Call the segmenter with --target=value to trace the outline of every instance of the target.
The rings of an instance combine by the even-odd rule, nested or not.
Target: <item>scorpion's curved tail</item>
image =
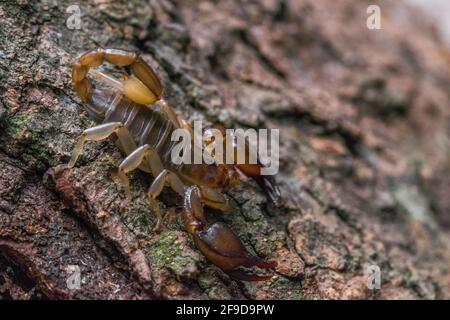
[[[77,61],[73,64],[72,71],[72,80],[77,94],[83,102],[90,102],[93,90],[91,81],[87,77],[89,69],[98,67],[106,61],[118,67],[127,67],[132,71],[131,75],[126,75],[126,79],[121,82],[96,71],[96,76],[102,78],[124,93],[130,99],[139,104],[151,104],[161,99],[163,92],[163,87],[159,79],[152,68],[140,57],[138,52],[107,48],[96,48],[81,55]]]

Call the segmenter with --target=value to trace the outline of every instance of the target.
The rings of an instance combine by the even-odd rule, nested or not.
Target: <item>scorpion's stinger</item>
[[[276,267],[276,262],[267,262],[249,253],[241,241],[231,229],[226,224],[218,222],[208,226],[203,214],[203,210],[200,197],[201,193],[197,186],[190,186],[185,193],[184,214],[186,230],[193,236],[195,243],[199,250],[214,264],[226,272],[235,277],[242,280],[260,281],[269,279],[273,275],[262,276],[246,273],[238,268],[240,267],[251,267],[255,266],[268,269]]]
[[[163,87],[159,79],[151,67],[141,58],[137,52],[118,49],[109,49],[97,48],[84,54],[79,58],[78,62],[73,65],[72,73],[72,77],[77,94],[81,98],[83,102],[87,102],[91,99],[92,93],[92,85],[86,76],[91,68],[95,68],[101,65],[105,60],[118,67],[125,67],[129,66],[133,74],[121,84],[121,89],[129,99],[139,104],[150,104],[154,103],[160,99],[163,93]],[[102,74],[104,80],[112,80],[110,79],[105,79],[105,75]],[[101,75],[97,72],[97,76]]]
[[[72,73],[72,78],[77,94],[83,102],[90,102],[92,95],[92,82],[87,78],[88,72],[98,79],[108,84],[126,96],[135,103],[142,105],[150,105],[156,103],[160,105],[163,111],[176,128],[181,128],[180,119],[173,109],[162,97],[164,88],[160,80],[154,71],[140,56],[138,52],[119,49],[108,49],[98,48],[87,52],[82,55],[77,62],[73,64]],[[94,69],[104,63],[104,60],[118,67],[129,67],[132,73],[131,75],[127,75],[123,81],[121,81]]]

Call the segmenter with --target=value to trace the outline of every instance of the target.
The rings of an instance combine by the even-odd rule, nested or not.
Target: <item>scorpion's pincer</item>
[[[219,222],[213,224],[209,226],[203,214],[203,207],[201,201],[201,192],[197,186],[191,186],[185,191],[184,214],[185,226],[187,230],[192,236],[197,247],[207,258],[211,262],[233,277],[241,280],[250,281],[258,281],[270,279],[273,275],[257,275],[248,273],[238,268],[245,267],[249,268],[255,266],[266,269],[276,268],[277,264],[274,260],[269,262],[251,254],[245,247],[241,241],[237,236],[226,224]]]

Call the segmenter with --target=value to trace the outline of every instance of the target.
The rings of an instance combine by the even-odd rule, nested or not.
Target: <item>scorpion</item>
[[[192,130],[184,119],[180,118],[174,110],[163,98],[164,87],[153,69],[143,59],[138,51],[133,51],[99,47],[82,54],[72,66],[72,81],[76,92],[88,114],[98,125],[83,131],[76,143],[69,162],[65,167],[73,168],[86,142],[103,140],[114,134],[118,137],[119,146],[126,155],[125,159],[120,163],[117,174],[128,201],[132,198],[127,173],[137,169],[155,176],[147,192],[148,201],[155,212],[157,219],[155,230],[159,230],[162,222],[161,209],[156,199],[167,185],[183,198],[183,219],[186,230],[191,235],[196,246],[209,261],[234,278],[246,281],[258,281],[270,279],[273,275],[258,275],[242,269],[256,267],[263,269],[274,269],[277,265],[277,261],[267,261],[249,252],[239,238],[225,223],[219,222],[209,224],[204,215],[204,205],[225,212],[231,209],[223,192],[238,182],[238,171],[254,179],[276,204],[282,197],[273,177],[261,175],[262,162],[230,165],[222,164],[186,164],[176,165],[171,162],[170,155],[175,142],[170,139],[172,133],[175,129],[184,128]],[[105,61],[123,71],[123,80],[97,70]],[[92,82],[88,75],[89,74],[100,81]],[[98,86],[99,82],[107,86]]]

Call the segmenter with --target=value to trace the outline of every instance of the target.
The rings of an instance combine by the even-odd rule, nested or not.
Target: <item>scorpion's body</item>
[[[132,101],[120,92],[93,89],[92,98],[89,103],[83,104],[86,110],[92,119],[100,123],[111,123],[118,122],[123,124],[128,130],[137,146],[147,145],[158,154],[163,164],[164,168],[176,173],[185,185],[199,185],[215,188],[223,187],[229,179],[225,175],[225,168],[212,164],[208,165],[204,164],[174,164],[171,160],[172,149],[178,142],[171,139],[173,131],[177,129],[171,120],[161,112],[153,108],[149,108]],[[143,163],[140,167],[140,169],[151,174],[151,169]]]
[[[170,160],[171,152],[176,142],[171,141],[171,136],[176,127],[162,114],[156,110],[144,107],[132,101],[120,93],[94,90],[91,103],[84,105],[90,116],[96,121],[100,123],[106,123],[119,122],[125,125],[137,146],[148,145],[158,153],[164,165],[167,169],[178,171],[180,165],[176,166]],[[150,170],[143,165],[140,169],[150,173]]]
[[[92,118],[97,121],[102,123],[121,122],[128,128],[136,144],[139,146],[147,144],[157,152],[164,164],[174,170],[174,168],[170,159],[170,155],[173,147],[176,143],[170,139],[173,131],[177,128],[165,116],[156,110],[147,108],[132,101],[119,93],[98,93],[94,92],[92,105],[85,105]]]
[[[203,204],[226,212],[229,208],[227,200],[222,193],[236,177],[234,167],[222,164],[174,164],[171,160],[172,151],[177,142],[171,139],[174,130],[185,127],[185,123],[162,98],[163,87],[153,70],[136,52],[113,49],[96,49],[82,55],[78,62],[74,64],[72,76],[75,88],[91,118],[102,124],[84,131],[74,149],[68,167],[73,167],[86,141],[92,140],[99,141],[115,133],[124,152],[127,156],[119,166],[118,174],[128,199],[132,199],[127,173],[136,169],[140,169],[151,174],[155,177],[148,192],[148,198],[158,218],[157,229],[160,227],[161,215],[159,205],[155,198],[159,195],[166,183],[184,199],[184,220],[187,231],[192,235],[197,246],[209,260],[224,270],[244,280],[264,280],[271,276],[262,276],[250,275],[238,270],[240,266],[250,267],[273,268],[277,263],[266,262],[249,253],[235,234],[224,223],[216,223],[209,226],[203,214]],[[127,74],[122,82],[100,72],[92,70],[97,77],[106,81],[112,89],[94,87],[87,77],[89,70],[102,64],[105,60],[120,67],[128,66],[132,72],[131,76]],[[268,189],[271,196],[279,197],[278,190],[271,179],[261,177],[259,173],[260,164],[252,165],[246,164],[238,167],[242,172],[257,179],[262,185]],[[157,103],[161,106],[161,111],[147,106]]]

